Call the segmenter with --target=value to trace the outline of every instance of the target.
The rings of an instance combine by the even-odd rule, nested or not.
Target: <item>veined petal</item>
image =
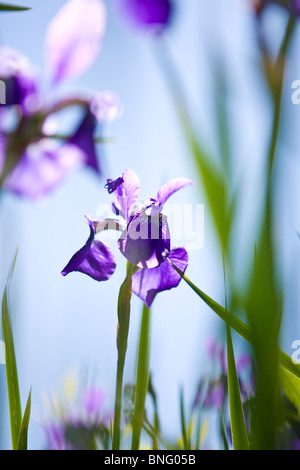
[[[78,147],[85,155],[85,165],[93,169],[96,173],[101,174],[94,139],[94,133],[96,125],[96,120],[93,114],[89,111],[87,111],[78,128],[71,139],[70,138],[69,143]]]
[[[71,272],[80,272],[89,276],[97,281],[105,281],[109,279],[114,272],[116,267],[115,258],[113,253],[110,248],[100,241],[94,239],[95,232],[93,223],[88,220],[90,228],[90,235],[85,245],[77,252],[73,256],[61,273],[64,277]]]
[[[133,275],[132,284],[133,292],[141,298],[149,309],[156,295],[160,292],[177,287],[181,280],[181,277],[169,262],[168,259],[184,273],[188,264],[188,254],[184,248],[173,248],[170,253],[167,260],[162,263],[157,267],[150,269],[140,269]]]
[[[118,241],[120,251],[126,259],[136,266],[143,268],[153,268],[163,263],[170,251],[170,234],[166,216],[159,213],[152,216],[147,216],[144,211],[133,216],[126,229],[123,233]]]
[[[85,156],[79,148],[69,143],[55,149],[49,139],[41,139],[39,142],[29,145],[17,165],[5,180],[3,187],[21,196],[29,197],[34,200],[38,200],[49,194],[62,180],[68,176],[70,172],[79,167],[84,161]]]
[[[179,190],[185,187],[196,183],[188,179],[184,178],[178,178],[170,181],[161,187],[157,194],[157,198],[156,199],[159,205],[163,206],[163,205],[171,195],[172,195]]]
[[[73,78],[81,74],[93,64],[101,48],[102,42],[106,27],[106,8],[102,0],[69,0],[59,11],[51,21],[46,34],[45,54],[51,76],[54,82]]]
[[[123,183],[118,186],[115,192],[115,202],[117,207],[128,221],[135,205],[136,201],[138,197],[140,186],[139,178],[134,171],[130,169],[126,169],[122,176]]]

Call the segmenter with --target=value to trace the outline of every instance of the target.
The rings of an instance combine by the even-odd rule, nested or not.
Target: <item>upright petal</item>
[[[88,220],[90,228],[90,235],[85,245],[77,252],[73,256],[61,273],[64,277],[71,272],[80,272],[89,276],[97,281],[105,281],[109,279],[114,272],[116,267],[115,258],[110,248],[100,241],[94,239],[95,233],[94,228],[94,224]]]
[[[8,176],[5,180],[3,187],[21,196],[30,198],[34,200],[39,200],[47,195],[70,174],[70,172],[79,167],[84,161],[85,156],[81,150],[76,146],[67,144],[57,148],[52,147],[52,142],[48,139],[43,139],[38,142],[29,145],[17,165]]]
[[[155,268],[149,269],[141,269],[134,274],[133,277],[132,288],[134,293],[142,299],[148,308],[150,307],[156,295],[160,292],[177,287],[181,280],[181,277],[169,262],[168,259],[184,273],[188,264],[188,254],[184,248],[173,248],[171,251],[167,260]]]
[[[170,181],[161,187],[157,194],[157,198],[156,199],[158,204],[161,206],[166,202],[169,197],[179,190],[185,187],[196,183],[188,179],[184,178],[178,178]]]
[[[139,178],[134,171],[130,169],[126,169],[122,176],[123,183],[118,186],[115,192],[115,202],[117,207],[124,215],[128,222],[138,197],[140,186]]]
[[[164,262],[170,251],[170,234],[166,216],[159,213],[152,216],[147,216],[143,210],[132,217],[126,229],[118,240],[118,244],[120,251],[126,259],[136,266],[143,268],[153,268]]]
[[[93,169],[96,173],[100,174],[101,172],[98,160],[94,138],[94,134],[96,126],[96,119],[93,114],[89,111],[87,111],[76,131],[72,137],[68,142],[73,145],[77,146],[85,155],[85,165]]]
[[[54,82],[74,78],[81,74],[93,64],[101,48],[102,42],[106,27],[106,8],[102,0],[69,0],[59,11],[50,23],[46,35],[45,53],[50,74]]]

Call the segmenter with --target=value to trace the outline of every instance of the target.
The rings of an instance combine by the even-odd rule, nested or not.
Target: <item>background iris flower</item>
[[[54,17],[48,27],[45,40],[45,56],[50,92],[42,90],[40,77],[34,65],[20,52],[5,47],[0,49],[0,77],[5,81],[7,89],[7,105],[13,105],[16,112],[14,126],[1,127],[0,166],[0,184],[6,189],[18,194],[35,200],[44,197],[52,190],[72,171],[81,166],[89,167],[99,175],[100,170],[95,143],[95,132],[97,121],[102,123],[112,119],[118,115],[118,99],[113,93],[103,92],[93,92],[54,100],[52,91],[67,80],[73,79],[87,70],[94,62],[100,51],[106,27],[106,8],[103,2],[98,0],[69,0]],[[50,119],[55,119],[60,111],[68,109],[78,105],[82,110],[82,117],[69,136],[65,137],[58,134],[49,134],[47,130]],[[1,108],[3,116],[12,112],[6,106]]]
[[[140,29],[149,29],[157,31],[162,30],[169,24],[173,13],[173,2],[169,0],[113,0],[116,9],[124,19],[134,26]]]

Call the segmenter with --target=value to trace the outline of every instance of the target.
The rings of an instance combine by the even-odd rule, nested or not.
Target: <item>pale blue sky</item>
[[[125,272],[125,261],[114,247],[118,263],[117,271],[108,282],[99,284],[80,274],[72,274],[64,278],[59,273],[73,253],[82,246],[89,234],[83,214],[95,214],[99,205],[110,200],[104,188],[104,179],[99,182],[93,174],[84,171],[75,173],[45,201],[37,205],[8,194],[2,198],[0,208],[1,225],[0,240],[1,271],[0,285],[4,286],[5,278],[16,247],[20,244],[19,256],[11,289],[11,304],[23,407],[32,386],[32,421],[30,425],[29,446],[33,448],[43,447],[43,437],[38,417],[43,410],[41,396],[52,391],[70,368],[83,368],[105,387],[113,403],[116,362],[115,346],[117,293]],[[235,241],[238,262],[243,261],[245,243],[254,226],[263,153],[269,128],[269,111],[263,83],[257,71],[258,63],[250,14],[235,0],[177,0],[178,10],[168,37],[169,44],[184,81],[192,115],[206,144],[215,151],[211,62],[212,53],[221,56],[228,70],[231,115],[233,124],[232,145],[234,151],[236,180],[241,182],[244,192],[239,234]],[[156,47],[151,38],[130,30],[109,8],[108,27],[101,54],[92,68],[70,85],[73,89],[85,87],[99,90],[110,89],[118,94],[124,106],[124,113],[120,120],[105,127],[105,135],[116,137],[118,142],[103,147],[105,177],[117,177],[128,167],[137,172],[141,182],[141,199],[155,195],[161,184],[168,179],[182,176],[195,179],[194,169],[180,130],[168,90],[156,58]],[[207,371],[206,340],[219,331],[220,322],[182,282],[178,288],[158,296],[153,306],[151,368],[159,399],[163,431],[173,436],[180,429],[179,408],[179,386],[183,384],[187,400],[192,400],[201,371]],[[0,43],[19,49],[41,68],[44,64],[43,43],[47,24],[64,0],[43,1],[27,0],[27,5],[33,7],[30,12],[1,15]],[[299,253],[294,230],[300,230],[299,210],[295,194],[299,173],[297,131],[285,148],[285,166],[280,171],[280,207],[285,222],[280,228],[284,237],[285,271],[294,270],[287,286],[297,286]],[[201,289],[222,303],[224,299],[222,261],[217,251],[207,212],[205,212],[205,236],[203,250],[190,253],[190,262],[187,274]],[[125,381],[133,381],[137,336],[142,305],[138,298],[133,298]],[[173,203],[205,203],[201,191],[194,187],[185,189],[173,197]],[[288,129],[296,130],[299,123],[300,109],[290,104],[288,84],[284,102],[293,119]],[[276,13],[270,22],[270,33],[273,38],[283,22]],[[288,69],[290,82],[300,77],[299,64]],[[288,325],[286,345],[295,339],[295,328]],[[6,394],[4,383],[5,367],[0,365],[1,395]],[[298,308],[299,298],[293,294],[287,296],[293,310]],[[3,435],[3,446],[9,446],[9,439]],[[7,418],[7,411],[2,408],[0,413]],[[299,319],[293,325],[299,327]]]

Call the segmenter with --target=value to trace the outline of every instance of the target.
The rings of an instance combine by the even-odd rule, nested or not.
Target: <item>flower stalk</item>
[[[128,336],[130,319],[130,308],[132,293],[132,276],[136,268],[135,266],[128,262],[127,265],[127,271],[125,279],[120,288],[118,300],[118,315],[117,338],[117,348],[118,352],[116,381],[115,402],[112,450],[119,450],[120,446],[120,434],[121,416],[122,400],[123,378]]]
[[[135,405],[132,423],[132,437],[131,450],[139,450],[140,436],[145,414],[145,404],[148,387],[149,379],[150,342],[150,328],[151,318],[150,309],[144,304],[142,316],[139,339],[139,346],[138,359],[137,372],[135,396]]]

